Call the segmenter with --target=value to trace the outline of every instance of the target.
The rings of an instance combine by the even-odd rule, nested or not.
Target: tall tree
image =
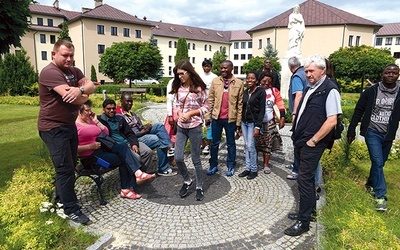
[[[175,65],[181,60],[188,60],[189,56],[188,55],[188,46],[185,38],[184,37],[180,37],[178,40],[177,45],[176,55],[175,58],[174,63],[175,61]]]
[[[157,39],[155,39],[154,34],[151,34],[150,39],[149,37],[149,41],[153,46],[157,46]]]
[[[61,32],[59,37],[57,38],[60,40],[67,40],[71,42],[72,42],[72,40],[70,36],[69,37],[69,32],[68,23],[66,22],[64,22],[58,26],[61,28]]]
[[[12,45],[16,47],[21,47],[20,39],[25,33],[28,29],[29,26],[27,21],[31,14],[29,9],[29,5],[33,0],[10,0],[4,1],[4,0],[0,2],[0,53],[6,53],[9,51],[9,47]]]
[[[213,56],[212,61],[213,64],[211,72],[212,71],[214,74],[219,75],[220,75],[220,67],[221,63],[227,59],[228,57],[226,53],[226,47],[222,47],[221,51],[216,51]]]
[[[266,47],[264,47],[264,49],[263,54],[265,58],[276,58],[278,60],[279,58],[277,57],[278,53],[278,52],[273,46],[271,43],[268,43]]]
[[[93,82],[97,82],[97,76],[96,71],[94,65],[91,65],[91,75],[90,80]]]
[[[32,86],[38,81],[38,76],[30,62],[25,50],[22,49],[21,51],[15,54],[8,53],[4,55],[4,59],[0,65],[1,66],[0,73],[0,93],[2,94],[17,95],[32,94],[31,91]]]
[[[157,78],[157,76],[162,66],[162,57],[159,49],[148,42],[122,42],[118,43],[115,43],[110,47],[105,50],[100,59],[99,67],[102,69],[103,74],[111,78],[118,83],[122,82],[126,79],[134,80],[135,79],[143,79],[149,77]],[[131,81],[129,85],[131,86]]]

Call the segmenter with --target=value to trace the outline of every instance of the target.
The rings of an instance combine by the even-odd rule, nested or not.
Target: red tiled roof
[[[72,21],[76,19],[84,17],[88,18],[92,18],[106,20],[121,22],[138,24],[148,26],[152,26],[152,24],[148,21],[143,20],[115,8],[106,4],[103,4],[82,14],[78,17],[77,17],[70,21]]]
[[[205,41],[213,41],[221,43],[229,43],[231,35],[231,31],[220,31],[208,29],[189,26],[168,23],[152,21],[148,21],[153,24],[154,27],[152,31],[154,35],[158,36],[171,37],[180,38],[178,37],[183,37],[187,39]]]
[[[376,35],[379,36],[396,35],[400,35],[400,23],[388,23],[384,24],[381,24],[384,26],[380,28]]]
[[[61,13],[60,14],[60,9],[58,9],[52,6],[49,6],[37,4],[30,4],[29,7],[31,13],[38,14],[42,14],[54,16],[63,17],[65,16]]]
[[[233,41],[233,40],[237,41],[246,40],[250,40],[252,39],[250,35],[244,30],[234,30],[236,31],[231,31],[231,39],[229,40]]]
[[[369,26],[373,26],[377,29],[382,26],[379,24],[374,22],[347,12],[317,1],[315,0],[308,0],[300,4],[300,12],[303,16],[306,26],[319,26],[330,25],[347,24],[351,24]],[[293,11],[293,7],[283,13],[270,19],[263,23],[258,25],[247,31],[249,33],[259,30],[277,27],[287,27],[289,18],[289,16]]]
[[[59,27],[53,26],[54,27],[46,26],[35,25],[31,25],[28,27],[32,30],[39,31],[54,32],[58,32],[57,33],[61,32],[61,29]]]

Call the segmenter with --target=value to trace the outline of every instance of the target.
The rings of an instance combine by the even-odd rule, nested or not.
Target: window
[[[102,71],[101,67],[100,66],[99,64],[98,67],[98,72],[101,73]]]
[[[169,48],[172,48],[172,41],[169,41],[168,45],[169,43]]]
[[[248,58],[246,59],[250,60],[252,58],[252,54],[248,54],[247,56]]]
[[[395,40],[395,45],[400,45],[400,37],[396,37]]]
[[[234,49],[239,49],[239,42],[234,42]]]
[[[392,37],[387,37],[385,40],[385,45],[392,45]]]
[[[267,45],[271,43],[270,38],[266,38],[266,43]]]
[[[239,55],[238,54],[234,54],[234,60],[238,60],[239,59]]]
[[[246,49],[246,42],[241,42],[241,49]]]
[[[168,70],[170,76],[171,74],[172,76],[172,68],[173,67],[169,66],[169,72]]]
[[[46,35],[44,34],[40,34],[40,42],[42,43],[46,43]]]
[[[48,26],[53,27],[53,19],[47,19],[47,22]]]
[[[241,60],[245,60],[246,58],[246,54],[241,54]]]
[[[126,37],[130,37],[130,29],[128,28],[123,28],[123,36]]]
[[[153,39],[154,46],[158,46],[158,40],[157,39]]]
[[[177,43],[178,42],[174,41],[174,48],[177,48]]]
[[[262,49],[262,39],[259,39],[258,42],[258,49]]]
[[[100,34],[105,34],[104,31],[104,25],[97,25],[97,33]]]
[[[192,44],[192,49],[195,50],[195,43]]]
[[[195,64],[195,57],[192,57],[192,63]]]
[[[212,49],[212,46],[210,44],[209,46],[209,51],[213,50]]]
[[[375,46],[376,45],[377,46],[381,46],[382,44],[383,38],[376,38]]]
[[[207,51],[207,45],[204,45],[204,51]]]
[[[359,46],[360,45],[360,41],[361,37],[360,36],[356,36],[356,44],[354,45]]]
[[[167,61],[172,62],[172,56],[169,56],[169,60]]]
[[[353,38],[354,36],[353,35],[349,35],[348,47],[349,46],[353,46]]]
[[[393,57],[399,59],[400,57],[400,52],[394,52]]]
[[[190,43],[187,43],[188,50],[190,50]]]
[[[244,74],[243,66],[241,66],[240,69],[240,74]]]
[[[238,74],[238,66],[234,66],[234,74]]]
[[[248,42],[248,47],[249,49],[252,48],[252,42]]]
[[[50,42],[51,44],[55,44],[56,40],[56,36],[54,35],[50,35]]]
[[[135,37],[138,38],[142,38],[142,34],[141,30],[135,30]]]
[[[47,52],[45,51],[41,51],[41,54],[42,60],[47,60]]]
[[[98,48],[98,54],[103,54],[105,50],[105,45],[100,45],[99,43]]]
[[[113,26],[111,28],[111,35],[113,36],[117,36],[118,34],[118,28]]]
[[[37,25],[42,26],[43,26],[43,18],[39,18],[38,16],[37,21]]]

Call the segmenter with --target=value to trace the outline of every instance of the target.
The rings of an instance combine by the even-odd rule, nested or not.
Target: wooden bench
[[[102,185],[104,181],[104,174],[118,168],[120,166],[111,166],[108,168],[101,167],[97,164],[95,160],[90,162],[91,163],[85,163],[85,165],[82,164],[82,159],[81,162],[76,166],[75,171],[75,182],[81,177],[88,177],[94,181],[96,185],[100,198],[100,205],[104,205],[108,204],[104,197],[102,189]]]
[[[146,92],[147,92],[146,88],[121,88],[120,90],[121,94],[123,93],[140,94],[141,100],[142,103],[143,101],[143,96],[145,100],[147,100],[146,96]]]

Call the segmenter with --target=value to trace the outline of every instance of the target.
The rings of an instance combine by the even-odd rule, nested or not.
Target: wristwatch
[[[85,90],[84,87],[79,87],[79,91],[80,90],[83,95]]]
[[[314,144],[315,146],[317,143],[317,142],[312,136],[311,140]]]

